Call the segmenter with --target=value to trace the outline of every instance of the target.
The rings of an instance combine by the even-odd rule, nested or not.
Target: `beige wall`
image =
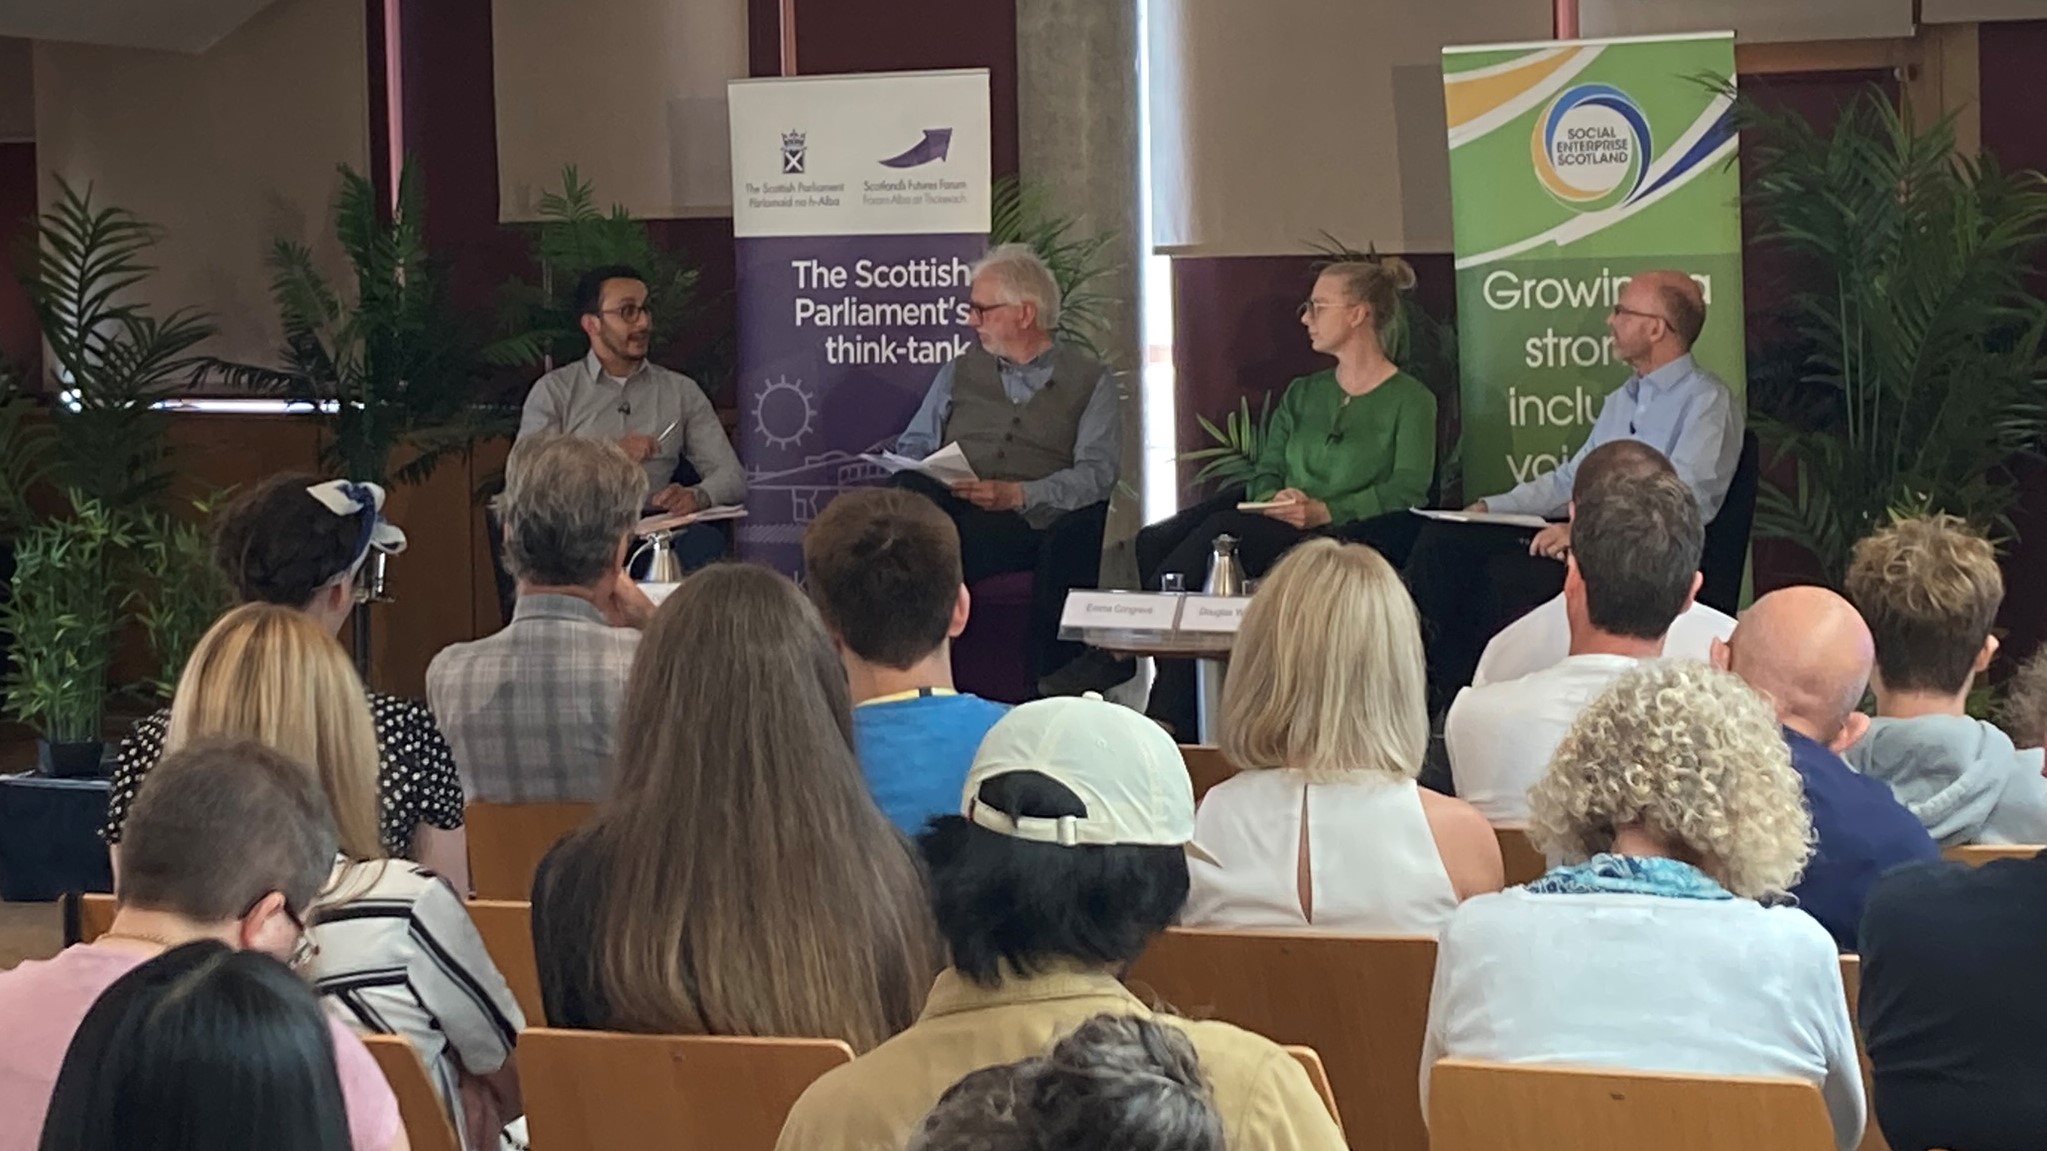
[[[1154,243],[1176,254],[1213,256],[1303,253],[1325,230],[1348,243],[1392,252],[1451,250],[1446,132],[1439,51],[1448,44],[1548,39],[1554,30],[1552,0],[1353,0],[1339,4],[1324,0],[1155,0],[1151,10]]]
[[[222,333],[207,350],[224,356],[272,362],[280,340],[264,260],[274,236],[309,243],[332,275],[346,268],[332,233],[331,210],[340,162],[365,171],[369,152],[364,7],[360,0],[279,0],[206,51],[198,54],[40,42],[34,52],[36,135],[46,205],[54,194],[55,176],[94,187],[96,202],[125,207],[166,228],[167,238],[153,255],[159,270],[146,287],[148,300],[164,309],[191,304],[214,313]]]
[[[1580,35],[1590,37],[1733,30],[1739,43],[1909,37],[1913,34],[1913,0],[1686,0],[1682,3],[1644,3],[1640,0],[1580,0]],[[1925,0],[1930,8],[1938,0]]]
[[[560,188],[562,165],[573,163],[596,190],[602,206],[621,203],[637,217],[672,218],[731,215],[730,149],[725,97],[727,81],[747,76],[746,2],[733,0],[493,0],[492,17],[501,219],[508,221],[535,220],[541,194]]]

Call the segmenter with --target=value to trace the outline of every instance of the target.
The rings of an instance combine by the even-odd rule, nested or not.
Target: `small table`
[[[110,780],[56,778],[30,773],[0,775],[0,898],[10,902],[37,902],[55,900],[68,891],[112,891],[111,865],[107,849],[96,835],[107,813]]]
[[[1196,743],[1215,744],[1220,697],[1235,637],[1233,633],[1179,631],[1165,632],[1102,628],[1061,629],[1061,638],[1076,639],[1117,656],[1129,658],[1146,656],[1156,659],[1189,659],[1195,661],[1197,692],[1197,722]]]

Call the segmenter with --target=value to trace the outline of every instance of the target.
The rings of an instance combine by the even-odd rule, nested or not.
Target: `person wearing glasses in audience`
[[[1397,257],[1331,263],[1321,271],[1298,314],[1315,352],[1335,358],[1334,366],[1290,382],[1265,424],[1265,436],[1250,479],[1139,533],[1135,550],[1144,587],[1158,589],[1166,575],[1179,575],[1188,590],[1201,590],[1217,536],[1233,536],[1240,565],[1246,576],[1259,577],[1304,537],[1340,532],[1367,542],[1381,542],[1367,524],[1390,515],[1405,522],[1410,508],[1427,503],[1435,469],[1436,403],[1430,388],[1391,361],[1383,340],[1398,311],[1398,294],[1415,286],[1414,270]],[[1190,660],[1161,660],[1149,712],[1191,738],[1195,718],[1194,673]],[[1102,689],[1135,674],[1135,662],[1097,653],[1088,661],[1100,673],[1091,680],[1058,685],[1076,691]],[[1255,510],[1239,510],[1242,501],[1263,505]]]
[[[256,741],[208,740],[171,753],[155,766],[128,819],[121,881],[112,926],[94,941],[71,946],[49,960],[30,960],[0,974],[0,1014],[7,1040],[0,1044],[0,1151],[30,1151],[36,1147],[67,1050],[95,1001],[124,976],[165,952],[202,939],[265,953],[303,969],[309,956],[304,919],[333,868],[339,839],[321,784],[307,767]],[[354,1151],[403,1151],[408,1145],[393,1093],[363,1043],[336,1020],[328,1023],[350,1139]],[[178,1047],[180,1036],[151,1033],[151,1045]]]
[[[972,267],[965,317],[980,343],[939,368],[921,404],[896,442],[897,454],[919,460],[955,443],[977,478],[948,484],[916,471],[900,471],[891,482],[924,493],[952,518],[960,536],[963,577],[968,587],[998,573],[1028,571],[1034,574],[1030,637],[1033,677],[1043,680],[1084,655],[1083,645],[1058,640],[1058,620],[1069,590],[1097,587],[1108,502],[1119,476],[1121,421],[1118,390],[1111,372],[1081,349],[1057,341],[1062,292],[1048,265],[1025,243],[996,246]]]
[[[524,403],[518,437],[545,432],[602,438],[615,442],[648,473],[649,512],[687,514],[742,502],[747,491],[744,471],[711,403],[694,379],[656,364],[648,358],[653,318],[648,305],[648,286],[639,271],[624,264],[593,269],[579,279],[572,298],[590,349],[584,359],[558,367],[536,381]],[[718,559],[726,549],[726,535],[714,524],[696,523],[676,533],[670,543],[687,571]]]
[[[1587,439],[1556,469],[1469,504],[1469,512],[1532,515],[1555,521],[1565,517],[1577,472],[1586,456],[1604,444],[1621,439],[1640,440],[1662,453],[1697,501],[1701,524],[1710,524],[1724,502],[1742,451],[1744,406],[1713,372],[1696,361],[1691,352],[1705,325],[1707,301],[1699,283],[1681,271],[1655,270],[1634,274],[1621,289],[1606,319],[1613,357],[1633,369],[1625,383],[1607,395]],[[1420,532],[1405,570],[1430,637],[1431,704],[1442,704],[1472,680],[1487,640],[1519,612],[1553,596],[1561,589],[1571,530],[1569,522],[1554,522],[1540,529],[1508,525],[1429,523]]]

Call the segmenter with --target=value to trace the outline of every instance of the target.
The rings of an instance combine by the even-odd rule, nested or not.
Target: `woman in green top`
[[[1299,314],[1315,351],[1336,358],[1334,367],[1293,380],[1270,415],[1256,470],[1244,488],[1226,491],[1138,534],[1136,553],[1145,587],[1157,589],[1166,574],[1181,573],[1189,590],[1201,588],[1216,536],[1233,535],[1240,566],[1247,576],[1260,576],[1298,541],[1426,503],[1435,468],[1436,403],[1430,390],[1387,358],[1380,332],[1397,308],[1397,293],[1412,288],[1415,274],[1405,261],[1389,256],[1376,263],[1357,261],[1332,264],[1322,271]],[[1190,739],[1193,732],[1192,666],[1161,660],[1150,711]],[[1242,500],[1268,506],[1240,511]]]

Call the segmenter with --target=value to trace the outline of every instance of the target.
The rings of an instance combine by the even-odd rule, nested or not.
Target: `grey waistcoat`
[[[1085,354],[1060,344],[1053,351],[1053,373],[1047,384],[1023,404],[1012,403],[1003,389],[996,357],[978,346],[961,355],[955,370],[952,402],[944,429],[944,439],[957,442],[978,476],[985,480],[1032,481],[1072,466],[1081,417],[1102,375],[1102,367]]]

